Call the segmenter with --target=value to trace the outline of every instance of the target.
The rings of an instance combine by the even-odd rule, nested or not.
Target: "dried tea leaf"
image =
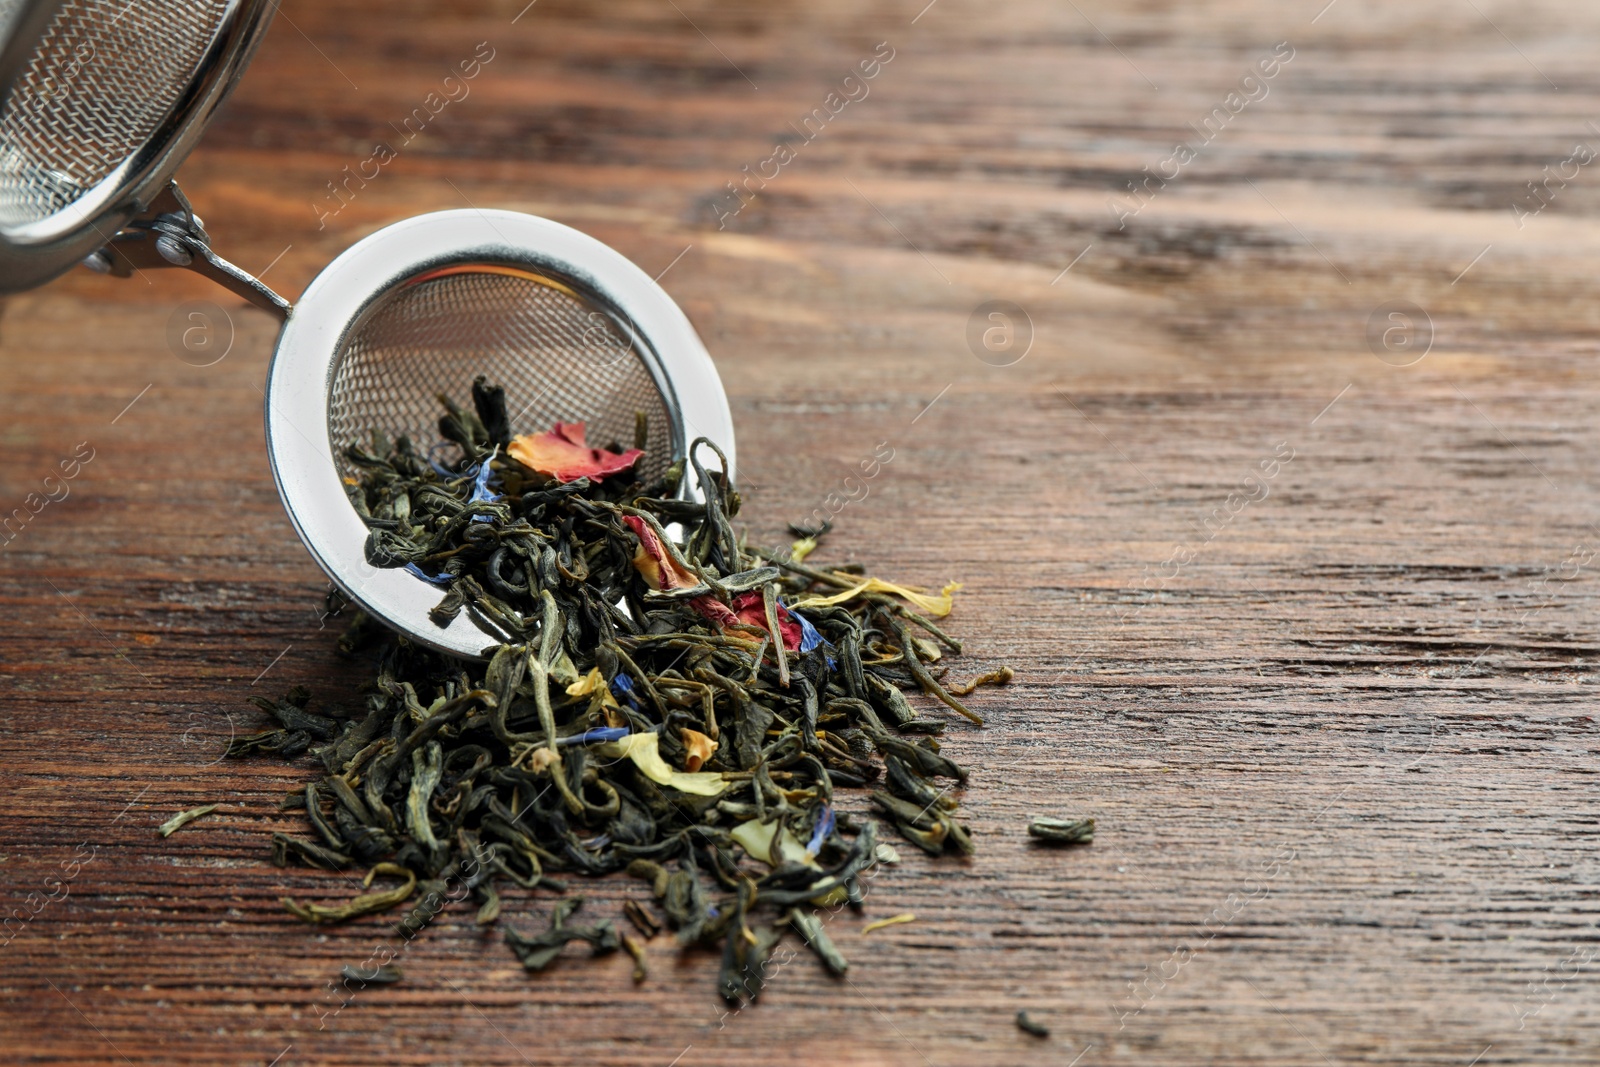
[[[1066,820],[1044,817],[1035,817],[1029,824],[1027,830],[1029,835],[1047,844],[1086,844],[1092,842],[1095,829],[1095,820],[1091,818],[1076,820]]]
[[[621,940],[622,946],[635,961],[635,965],[632,975],[632,979],[636,984],[645,981],[648,976],[648,970],[644,946],[630,935],[623,934]]]
[[[595,955],[616,950],[621,944],[613,923],[608,920],[589,926],[566,924],[566,919],[583,904],[583,897],[569,897],[559,902],[553,910],[550,929],[541,934],[529,937],[509,927],[505,933],[506,942],[528,971],[541,971],[554,962],[566,944],[574,940],[589,942]]]
[[[377,985],[390,985],[400,982],[403,978],[403,973],[398,966],[390,964],[368,966],[346,965],[341,969],[341,977],[345,983],[361,987]]]
[[[790,924],[833,974],[842,975],[848,970],[848,962],[826,933],[823,922],[815,912],[807,909],[791,908],[785,917]]]
[[[416,874],[401,865],[386,862],[378,864],[370,870],[363,880],[363,887],[370,887],[374,878],[380,876],[405,878],[404,884],[394,889],[358,895],[343,905],[330,907],[316,904],[303,905],[288,897],[279,898],[287,910],[307,923],[328,924],[343,922],[359,916],[386,910],[408,899],[417,884]]]
[[[159,835],[164,838],[196,819],[213,812],[218,808],[218,804],[208,804],[179,812],[162,824],[158,829]]]

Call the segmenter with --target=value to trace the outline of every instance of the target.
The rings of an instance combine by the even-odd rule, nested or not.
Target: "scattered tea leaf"
[[[1066,820],[1044,817],[1035,817],[1028,825],[1028,834],[1047,844],[1086,844],[1092,842],[1095,828],[1095,820],[1091,818],[1076,820]]]
[[[359,916],[389,909],[407,899],[417,885],[417,876],[410,870],[397,864],[384,862],[378,864],[370,870],[363,880],[363,888],[370,887],[376,876],[399,877],[405,879],[404,884],[394,889],[358,895],[345,904],[332,907],[315,904],[303,905],[288,897],[279,898],[287,910],[307,923],[328,924],[343,922]]]
[[[843,975],[848,969],[848,962],[825,931],[823,922],[816,912],[800,908],[791,908],[786,916],[788,924],[799,933],[802,938],[833,974]]]
[[[403,973],[398,966],[390,964],[368,966],[346,965],[341,969],[341,977],[345,982],[359,986],[388,985],[400,982],[403,978]]]
[[[1050,1030],[1044,1025],[1031,1019],[1026,1010],[1016,1012],[1016,1024],[1023,1031],[1035,1037],[1047,1039],[1050,1035]]]
[[[634,900],[626,900],[623,905],[624,914],[634,926],[647,940],[655,937],[660,931],[660,926],[650,914]]]
[[[648,976],[648,970],[644,946],[630,935],[624,934],[621,939],[623,949],[633,958],[635,965],[632,975],[632,980],[636,983],[642,983]]]
[[[968,696],[982,685],[1006,685],[1012,681],[1015,673],[1010,666],[1003,666],[999,669],[979,674],[965,684],[947,686],[948,691],[953,695],[959,697]]]
[[[179,812],[162,824],[158,829],[160,836],[164,838],[191,822],[218,809],[218,804],[208,804]]]
[[[591,926],[577,925],[566,925],[566,919],[583,905],[583,897],[567,897],[557,903],[552,913],[550,929],[541,934],[529,937],[509,927],[505,933],[506,942],[528,971],[540,971],[552,964],[567,943],[574,940],[582,940],[590,944],[595,955],[616,950],[621,944],[613,923],[607,920]]]

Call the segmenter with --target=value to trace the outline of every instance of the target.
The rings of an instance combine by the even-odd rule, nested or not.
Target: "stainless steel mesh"
[[[470,409],[469,384],[479,373],[505,388],[514,434],[548,431],[555,422],[585,422],[591,447],[633,446],[636,412],[645,411],[649,421],[648,445],[640,470],[648,478],[659,474],[673,461],[674,431],[669,408],[641,355],[639,342],[607,312],[555,282],[487,268],[411,282],[395,289],[360,323],[335,366],[328,413],[331,440],[343,474],[351,474],[342,455],[351,443],[367,444],[374,428],[394,437],[406,433],[422,451],[438,442],[439,392]]]
[[[0,227],[12,228],[45,220],[80,200],[161,133],[237,0],[70,0],[58,12],[17,81],[0,114]]]

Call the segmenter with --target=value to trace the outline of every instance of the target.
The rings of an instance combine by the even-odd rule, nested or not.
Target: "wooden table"
[[[275,330],[266,317],[178,272],[119,282],[79,273],[4,304],[1,489],[9,513],[85,441],[94,459],[3,548],[0,900],[11,917],[0,956],[4,1060],[21,1063],[350,1064],[1574,1064],[1600,1061],[1595,579],[1600,166],[1573,161],[1600,146],[1599,11],[1576,3],[1219,0],[1196,4],[781,4],[487,2],[465,5],[289,0],[239,92],[182,173],[222,253],[293,295],[354,239],[414,212],[471,205],[530,210],[591,232],[663,278],[717,358],[735,410],[752,538],[816,509],[881,441],[895,457],[840,514],[828,550],[913,582],[965,581],[951,625],[970,642],[969,667],[1015,666],[1015,684],[974,697],[991,725],[952,727],[948,749],[977,770],[963,797],[980,849],[970,863],[913,854],[872,880],[865,913],[834,920],[851,976],[833,981],[806,955],[779,969],[759,1005],[730,1015],[713,996],[714,959],[654,945],[652,978],[635,990],[626,958],[570,959],[533,978],[467,912],[451,912],[401,953],[405,982],[342,1001],[335,974],[393,939],[376,920],[312,932],[282,911],[280,895],[342,897],[346,878],[266,862],[277,798],[312,774],[304,763],[216,761],[228,733],[260,721],[248,699],[303,682],[328,701],[355,700],[361,672],[335,659],[317,613],[324,582],[282,514],[263,453],[260,392]],[[234,325],[227,357],[202,368],[168,348],[194,300],[216,300]],[[404,121],[482,41],[493,53],[469,88],[403,145]],[[1030,812],[1096,817],[1092,847],[1045,852],[1023,833]],[[380,141],[397,154],[334,214],[328,188]],[[727,192],[786,139],[792,156],[748,204]],[[979,345],[989,300],[1016,304],[1012,348]],[[154,827],[175,811],[213,801],[223,810],[164,841]],[[612,915],[633,885],[586,886],[593,915]],[[505,921],[537,929],[548,902],[511,898]],[[894,54],[869,82],[842,81],[882,43]],[[1043,1041],[1015,1027],[1022,1007],[1054,1031]],[[905,910],[917,920],[865,935],[864,924]],[[835,90],[860,97],[806,126]]]

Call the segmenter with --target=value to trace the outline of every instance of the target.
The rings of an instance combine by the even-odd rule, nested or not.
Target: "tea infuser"
[[[717,370],[686,315],[651,277],[608,245],[560,223],[513,211],[464,209],[421,215],[384,227],[328,263],[294,305],[212,251],[208,234],[171,177],[240,76],[268,24],[276,0],[0,0],[0,294],[34,288],[78,264],[123,278],[141,270],[179,266],[200,273],[282,321],[265,389],[268,456],[285,509],[311,555],[349,600],[374,618],[441,652],[477,659],[499,641],[463,613],[442,628],[427,617],[441,592],[406,570],[375,568],[364,557],[367,528],[346,495],[344,450],[374,429],[428,443],[436,438],[437,393],[455,394],[480,373],[505,388],[515,433],[545,430],[556,422],[584,422],[593,442],[632,441],[637,412],[647,416],[646,478],[660,474],[703,435],[735,462],[731,414]]]

